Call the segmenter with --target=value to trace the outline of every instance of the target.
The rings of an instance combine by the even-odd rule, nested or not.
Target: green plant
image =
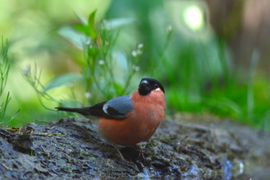
[[[38,96],[37,96],[40,103],[43,107],[44,108],[48,110],[53,110],[47,106],[47,104],[42,100],[46,100],[52,102],[58,103],[57,99],[53,97],[48,93],[47,94],[47,89],[55,87],[54,86],[54,84],[50,84],[50,86],[45,87],[45,85],[41,82],[40,77],[41,79],[41,72],[38,68],[36,64],[32,69],[31,66],[28,66],[28,67],[24,69],[22,74],[26,80],[31,86],[34,90]]]
[[[85,94],[87,95],[89,103],[93,103],[101,99],[107,99],[127,93],[131,80],[139,69],[137,65],[138,61],[138,56],[141,53],[142,45],[138,45],[135,56],[134,52],[127,56],[123,51],[118,52],[118,56],[115,48],[115,43],[116,43],[119,31],[115,29],[124,24],[131,23],[131,19],[104,21],[96,22],[95,17],[96,12],[94,11],[89,16],[87,20],[80,18],[81,23],[73,27],[65,27],[60,30],[60,34],[78,47],[84,54],[83,60],[78,60],[74,62],[79,66],[81,70],[80,74],[84,87]],[[127,64],[124,69],[118,66]],[[119,52],[120,54],[122,57],[119,56]],[[56,82],[54,81],[50,83]]]
[[[9,92],[5,93],[5,89],[9,73],[10,69],[10,63],[8,55],[9,44],[2,39],[0,53],[0,124],[2,124],[7,118],[6,114],[8,105],[9,105],[11,99],[10,94]]]
[[[75,105],[79,105],[79,102],[83,102],[85,98],[77,99],[76,94],[85,94],[90,104],[94,103],[102,99],[106,99],[125,94],[129,91],[129,87],[132,79],[139,70],[138,63],[138,58],[142,51],[143,45],[139,44],[131,53],[126,53],[122,51],[116,51],[115,46],[119,31],[115,30],[120,26],[132,22],[130,19],[126,19],[96,22],[95,17],[96,11],[90,14],[87,20],[80,18],[80,24],[72,27],[64,27],[60,29],[59,33],[77,47],[83,54],[83,59],[74,59],[74,63],[79,67],[81,73],[67,73],[57,77],[45,85],[40,82],[40,73],[37,72],[36,67],[35,67],[32,73],[29,67],[24,73],[26,79],[34,89],[38,95],[41,103],[46,108],[50,109],[47,105],[43,103],[43,99],[66,105],[70,104]],[[55,98],[50,95],[51,90],[66,86],[72,86],[76,84],[77,87],[72,88],[72,95],[71,100],[62,100]]]

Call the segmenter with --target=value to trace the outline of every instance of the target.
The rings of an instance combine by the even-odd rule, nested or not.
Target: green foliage
[[[69,86],[75,84],[77,82],[79,82],[83,80],[82,76],[80,74],[76,74],[74,73],[72,74],[66,74],[56,78],[57,79],[55,79],[51,81],[45,86],[43,91],[46,92],[55,88],[63,86]]]
[[[259,53],[255,50],[250,60],[250,66],[248,74],[239,74],[230,70],[227,63],[228,57],[224,56],[224,51],[226,51],[222,43],[211,47],[218,48],[219,56],[218,55],[215,63],[218,67],[213,66],[214,62],[206,66],[202,66],[201,61],[207,61],[207,59],[202,59],[208,56],[203,52],[199,51],[195,48],[203,48],[200,46],[194,46],[190,47],[180,55],[180,59],[184,59],[179,65],[175,65],[175,70],[173,67],[164,69],[164,74],[161,74],[161,77],[167,74],[167,81],[170,87],[167,94],[168,100],[168,106],[174,111],[198,113],[208,112],[214,114],[256,127],[265,130],[270,130],[269,121],[270,113],[270,95],[269,90],[270,86],[267,79],[260,82],[259,77],[256,77],[256,68],[259,58]],[[168,58],[165,62],[165,66],[168,66],[169,61]],[[217,69],[221,69],[221,71],[217,71]],[[208,51],[212,51],[210,48]]]
[[[117,20],[96,22],[95,18],[96,10],[89,15],[88,20],[79,17],[81,23],[71,27],[64,27],[59,30],[59,34],[68,40],[83,53],[83,59],[74,59],[74,63],[80,68],[80,74],[73,73],[69,73],[61,75],[48,82],[47,85],[43,85],[40,80],[40,75],[37,71],[36,66],[33,73],[30,68],[25,71],[24,75],[29,83],[34,89],[38,95],[41,103],[48,109],[49,109],[42,100],[52,101],[65,106],[71,103],[71,106],[78,105],[78,102],[84,102],[84,99],[77,99],[78,92],[85,95],[88,99],[88,103],[92,104],[99,101],[121,95],[126,94],[130,85],[131,80],[139,69],[137,65],[138,61],[138,57],[141,53],[142,45],[138,45],[137,49],[132,51],[136,51],[136,55],[127,57],[125,52],[120,52],[121,56],[122,57],[116,56],[115,45],[118,35],[117,27],[133,22],[129,19],[121,19]],[[71,100],[60,100],[51,96],[50,93],[52,90],[66,86],[74,86],[83,86],[83,90],[78,87],[75,87],[76,91],[73,89]],[[127,65],[123,68],[120,68],[124,65]]]
[[[9,92],[5,93],[5,89],[9,73],[10,69],[10,61],[8,56],[8,52],[9,46],[7,42],[6,42],[2,39],[0,50],[0,124],[1,124],[7,120],[8,120],[8,117],[6,115],[7,109],[11,99],[10,94]]]
[[[37,66],[35,66],[32,70],[31,66],[29,66],[23,71],[23,75],[27,82],[31,85],[38,96],[40,103],[44,108],[48,110],[53,110],[47,106],[46,103],[43,102],[43,100],[45,100],[53,102],[58,102],[57,100],[48,93],[46,92],[50,89],[54,88],[58,85],[61,84],[61,85],[65,84],[66,81],[64,82],[56,82],[55,81],[49,84],[45,87],[41,81],[40,79],[41,77],[41,71],[38,70]]]
[[[80,67],[84,85],[85,89],[85,93],[90,94],[89,102],[92,103],[96,102],[101,99],[106,99],[125,94],[127,91],[132,78],[136,74],[137,61],[135,60],[127,59],[125,53],[121,52],[124,57],[124,61],[119,63],[126,63],[127,65],[124,70],[125,74],[121,74],[122,69],[116,66],[118,57],[115,57],[115,43],[117,39],[118,35],[118,31],[115,32],[115,29],[124,24],[132,22],[128,19],[119,21],[114,20],[110,22],[111,21],[106,21],[96,22],[95,18],[96,10],[89,15],[88,20],[81,18],[80,17],[81,23],[73,27],[65,27],[60,30],[60,34],[66,38],[84,52],[84,56],[83,60],[75,61],[76,64]]]

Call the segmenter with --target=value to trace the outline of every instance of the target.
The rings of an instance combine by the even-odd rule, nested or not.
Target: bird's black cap
[[[143,78],[140,82],[139,86],[138,91],[140,95],[145,96],[147,95],[152,91],[158,88],[159,88],[165,93],[164,87],[162,86],[160,82],[154,79],[150,78]]]

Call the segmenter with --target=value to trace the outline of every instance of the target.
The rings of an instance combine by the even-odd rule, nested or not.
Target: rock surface
[[[47,125],[32,125],[19,129],[0,129],[0,179],[8,178],[21,179],[43,179],[59,177],[66,178],[100,178],[111,179],[129,177],[135,177],[147,179],[158,177],[173,177],[179,179],[247,179],[267,179],[270,175],[270,134],[260,134],[253,130],[227,121],[221,121],[207,122],[203,120],[194,121],[186,117],[178,117],[179,121],[165,121],[160,127],[153,137],[146,143],[142,143],[135,147],[119,147],[121,154],[116,148],[105,141],[98,133],[95,121],[71,120],[61,120],[55,123]],[[126,159],[121,159],[122,155]]]

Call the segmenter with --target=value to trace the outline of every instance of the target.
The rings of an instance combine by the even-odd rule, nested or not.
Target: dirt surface
[[[71,120],[62,120],[56,123],[44,126],[38,125],[30,125],[21,129],[0,129],[0,179],[6,178],[23,179],[54,179],[55,177],[70,178],[79,178],[84,179],[97,177],[98,178],[111,179],[129,177],[136,177],[146,179],[157,177],[173,177],[179,179],[250,179],[266,179],[270,177],[270,135],[258,133],[248,128],[225,121],[214,121],[208,122],[199,118],[194,121],[188,117],[177,117],[178,121],[165,121],[151,139],[146,143],[139,144],[137,147],[118,147],[125,159],[122,159],[120,154],[115,147],[105,141],[97,132],[96,121]]]

